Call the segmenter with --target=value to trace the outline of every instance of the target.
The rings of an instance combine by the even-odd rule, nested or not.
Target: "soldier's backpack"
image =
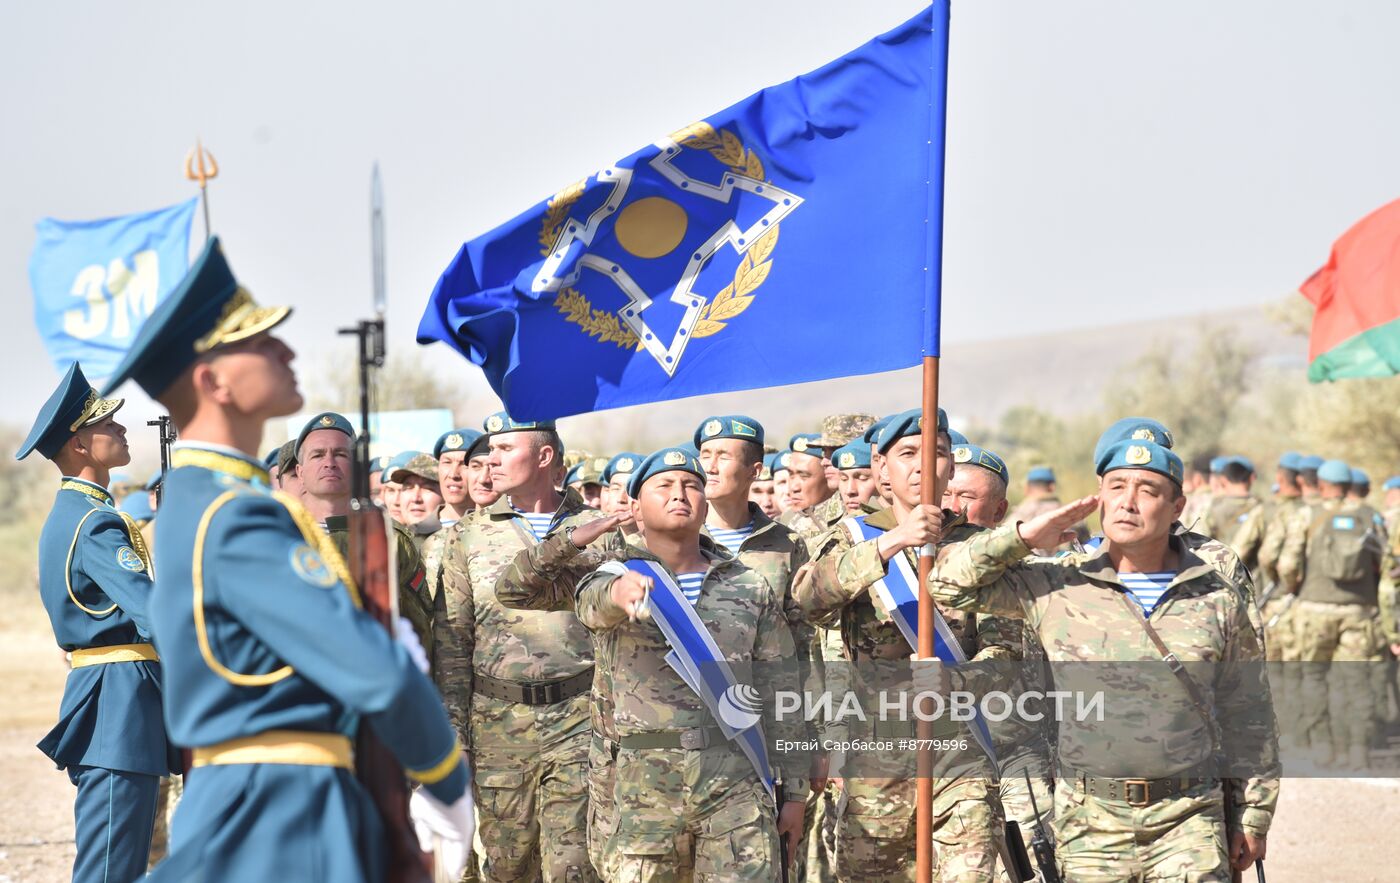
[[[1310,527],[1307,551],[1307,568],[1339,583],[1355,582],[1374,576],[1379,572],[1381,543],[1376,533],[1377,528],[1368,513],[1354,509],[1325,510],[1316,514]]]

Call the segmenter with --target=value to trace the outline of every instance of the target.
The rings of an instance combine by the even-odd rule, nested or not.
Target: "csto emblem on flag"
[[[675,375],[690,340],[718,334],[747,308],[772,269],[780,223],[802,204],[802,198],[765,180],[763,161],[732,132],[700,121],[654,143],[654,155],[640,157],[635,170],[611,166],[558,192],[548,203],[539,234],[545,260],[530,288],[534,294],[556,293],[555,306],[568,322],[597,342],[646,351],[667,375]],[[654,303],[641,276],[658,273],[678,281],[666,300],[681,311],[663,326],[649,321]],[[711,296],[702,292],[701,276],[718,253],[727,248],[740,258],[731,280]],[[766,210],[740,218],[738,193],[753,194]],[[618,310],[594,304],[617,299],[613,292],[625,299]],[[692,249],[680,247],[697,232],[706,237]],[[593,204],[583,204],[585,194],[594,195]]]

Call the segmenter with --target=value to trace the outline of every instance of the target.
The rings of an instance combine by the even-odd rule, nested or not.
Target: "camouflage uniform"
[[[859,696],[873,697],[881,690],[898,691],[899,685],[882,683],[876,688],[868,682],[872,668],[907,660],[912,650],[890,615],[868,589],[887,574],[873,539],[856,544],[844,525],[830,530],[815,544],[813,565],[799,577],[794,593],[809,618],[819,626],[840,627],[845,658],[851,661],[851,685]],[[912,881],[915,849],[913,751],[890,756],[875,752],[851,753],[840,771],[845,784],[837,824],[837,871],[839,880]],[[968,749],[935,752],[933,826],[936,879],[943,881],[992,881],[1004,825],[992,781],[993,770],[970,741]],[[947,610],[944,616],[970,660],[1015,660],[1021,652],[1019,624],[997,617],[983,618]],[[873,714],[868,721],[847,721],[851,738],[894,740],[916,736],[914,721],[876,720]],[[946,511],[943,543],[960,541],[981,529]],[[962,724],[941,717],[935,724],[934,739],[969,738]],[[867,524],[886,531],[898,525],[893,509],[868,515]],[[1010,681],[987,677],[979,682],[967,681],[966,688],[978,694],[1007,686]]]
[[[1271,676],[1280,707],[1298,709],[1301,689],[1301,667],[1294,664],[1301,658],[1293,620],[1296,597],[1280,583],[1278,566],[1290,523],[1307,505],[1301,497],[1281,497],[1276,502],[1264,528],[1258,555],[1258,566],[1266,585],[1277,586],[1261,610],[1261,617],[1265,626],[1264,634],[1266,657],[1271,663]]]
[[[1008,820],[1017,822],[1027,846],[1037,824],[1048,826],[1053,818],[1053,768],[1052,747],[1054,729],[1048,718],[1039,722],[1024,719],[1014,714],[1001,721],[989,721],[987,725],[996,747],[1000,764],[999,773],[1002,804]],[[1017,678],[1007,692],[1018,699],[1025,690],[1044,691],[1050,689],[1047,659],[1039,638],[1030,628],[1022,626],[1022,661]]]
[[[1022,618],[1037,632],[1052,664],[1058,687],[1111,692],[1112,726],[1061,719],[1054,812],[1058,863],[1066,880],[1230,880],[1223,833],[1223,794],[1214,776],[1152,785],[1178,788],[1155,800],[1145,788],[1144,803],[1126,800],[1124,780],[1188,776],[1212,764],[1215,746],[1229,742],[1222,755],[1235,777],[1224,780],[1235,799],[1230,827],[1266,836],[1277,804],[1279,772],[1274,714],[1260,641],[1246,594],[1194,554],[1178,535],[1170,538],[1181,568],[1150,617],[1166,646],[1193,669],[1192,676],[1215,721],[1209,732],[1185,689],[1166,668],[1128,604],[1105,543],[1095,556],[1022,561],[1030,552],[1012,523],[941,550],[929,588],[935,598],[951,606]],[[1074,666],[1083,662],[1136,663],[1130,666]],[[1078,681],[1065,681],[1064,673],[1078,674]]]
[[[505,609],[496,597],[496,582],[521,550],[538,545],[528,524],[505,496],[469,522],[459,524],[446,548],[443,563],[437,678],[449,711],[473,759],[475,792],[484,857],[481,874],[485,880],[594,880],[586,849],[588,726],[588,686],[594,678],[592,640],[572,612],[552,613]],[[552,519],[550,537],[597,516],[570,490]],[[560,699],[528,705],[522,697],[526,690]],[[497,698],[489,693],[510,693],[512,698]]]
[[[1187,502],[1180,517],[1180,521],[1189,531],[1200,532],[1204,524],[1206,514],[1212,504],[1213,496],[1209,489],[1204,488],[1188,495]]]
[[[1209,506],[1203,514],[1201,524],[1195,529],[1201,533],[1232,545],[1235,538],[1250,513],[1260,509],[1263,504],[1254,496],[1247,494],[1241,495],[1224,495],[1213,497]]]
[[[846,517],[844,505],[839,494],[834,494],[823,502],[805,509],[785,511],[776,521],[787,527],[804,539],[808,543],[809,551],[815,551],[811,545],[839,522]]]
[[[1370,671],[1382,660],[1380,637],[1376,626],[1379,576],[1384,553],[1383,522],[1375,511],[1337,499],[1326,499],[1317,506],[1299,509],[1290,521],[1278,568],[1283,585],[1298,596],[1294,621],[1302,667],[1301,714],[1295,717],[1300,748],[1320,745],[1325,755],[1350,752],[1353,765],[1366,766],[1366,751],[1377,726]]]
[[[775,880],[779,875],[775,809],[748,760],[721,735],[704,704],[664,659],[670,647],[657,625],[647,618],[631,622],[609,597],[616,575],[600,569],[580,584],[577,601],[579,619],[599,636],[599,654],[607,659],[614,683],[614,720],[619,738],[614,795],[619,817],[607,850],[613,855],[610,879],[654,883],[688,878],[692,868],[695,881]],[[711,562],[695,608],[730,665],[790,666],[794,648],[779,594],[762,577],[722,550],[704,544],[702,554]],[[783,772],[788,800],[806,800],[806,759]],[[768,678],[754,679],[769,708],[774,689],[797,689],[797,672],[790,667],[790,684]],[[800,736],[801,724],[776,719],[766,734],[770,742]],[[658,560],[642,547],[628,548],[627,556]],[[691,738],[702,747],[678,747]]]

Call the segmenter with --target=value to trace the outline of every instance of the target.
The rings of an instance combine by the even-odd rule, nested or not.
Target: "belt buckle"
[[[1123,781],[1123,792],[1125,801],[1131,806],[1139,808],[1148,806],[1151,802],[1151,781],[1144,779],[1128,779]],[[1134,793],[1135,788],[1140,790],[1140,797],[1135,800]]]
[[[686,750],[702,750],[707,747],[707,740],[705,731],[701,729],[684,730],[680,734],[680,747]]]
[[[534,705],[546,704],[544,700],[545,685],[537,683],[527,683],[522,685],[525,698],[525,704]]]

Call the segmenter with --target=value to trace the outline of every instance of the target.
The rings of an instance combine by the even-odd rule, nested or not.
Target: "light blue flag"
[[[948,2],[941,0],[922,14],[812,73],[762,91],[715,115],[694,123],[573,184],[503,226],[465,244],[442,275],[420,321],[419,342],[444,341],[480,367],[514,418],[535,420],[653,401],[898,369],[937,353]]]
[[[58,370],[63,371],[74,361],[80,361],[87,377],[104,377],[116,368],[138,330],[164,296],[176,286],[189,268],[189,232],[198,197],[182,203],[150,212],[93,221],[62,221],[46,217],[36,224],[37,240],[30,262],[30,276],[34,299],[35,322],[47,351]]]

